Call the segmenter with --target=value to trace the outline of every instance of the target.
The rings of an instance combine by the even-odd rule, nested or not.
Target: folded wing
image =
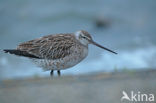
[[[71,47],[74,46],[75,42],[74,41],[75,37],[70,34],[59,34],[55,35],[51,35],[45,36],[41,38],[32,40],[27,42],[21,43],[22,44],[18,45],[17,50],[23,51],[28,53],[29,54],[34,56],[34,57],[50,59],[57,59],[62,58],[68,55],[72,52]]]

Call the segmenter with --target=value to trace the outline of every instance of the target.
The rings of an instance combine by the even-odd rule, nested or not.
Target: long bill
[[[91,43],[101,48],[106,50],[115,54],[117,54],[117,53],[105,47],[104,47],[97,43],[92,40],[91,42],[90,40]]]

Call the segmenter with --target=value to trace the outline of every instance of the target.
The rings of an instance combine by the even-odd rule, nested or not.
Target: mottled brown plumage
[[[50,35],[42,37],[38,39],[36,39],[22,43],[18,45],[17,50],[25,51],[32,55],[33,55],[42,59],[54,59],[52,60],[62,58],[69,55],[72,50],[70,50],[71,47],[75,45],[76,42],[73,42],[77,39],[72,35],[74,34],[58,34],[54,35]]]
[[[51,70],[50,74],[53,75],[53,70],[57,70],[59,76],[60,74],[60,70],[70,68],[68,67],[72,67],[82,61],[88,54],[88,44],[93,44],[101,48],[111,52],[117,54],[117,53],[100,45],[93,41],[91,36],[90,35],[87,31],[82,30],[74,33],[70,33],[60,34],[50,35],[44,36],[40,38],[25,42],[18,45],[17,48],[12,50],[8,49],[4,50],[6,53],[15,54],[15,55],[27,57],[33,60],[37,65],[41,67],[45,70]]]

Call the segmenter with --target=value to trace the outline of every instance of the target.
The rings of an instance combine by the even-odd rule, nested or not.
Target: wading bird
[[[93,41],[92,37],[91,36],[87,31],[81,30],[74,33],[63,33],[51,35],[44,36],[40,38],[25,42],[18,45],[16,49],[5,49],[4,51],[7,53],[14,54],[20,56],[28,57],[29,58],[36,64],[44,70],[47,71],[47,70],[51,70],[50,75],[53,76],[53,71],[56,70],[59,76],[61,75],[60,70],[66,69],[72,67],[77,64],[85,58],[88,54],[88,44],[92,44],[115,54],[117,54],[117,53],[100,45]]]

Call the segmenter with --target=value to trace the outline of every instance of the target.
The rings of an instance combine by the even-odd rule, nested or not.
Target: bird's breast
[[[65,56],[64,58],[54,59],[55,60],[49,59],[36,59],[34,60],[37,65],[41,67],[45,70],[57,70],[66,69],[74,66],[83,60],[88,54],[88,48],[86,47],[79,46],[71,48],[70,55]]]
[[[65,64],[65,68],[64,69],[71,67],[81,62],[88,54],[88,48],[86,47],[78,47],[80,46],[77,47],[72,51],[70,55],[64,58],[64,63],[62,64]]]

